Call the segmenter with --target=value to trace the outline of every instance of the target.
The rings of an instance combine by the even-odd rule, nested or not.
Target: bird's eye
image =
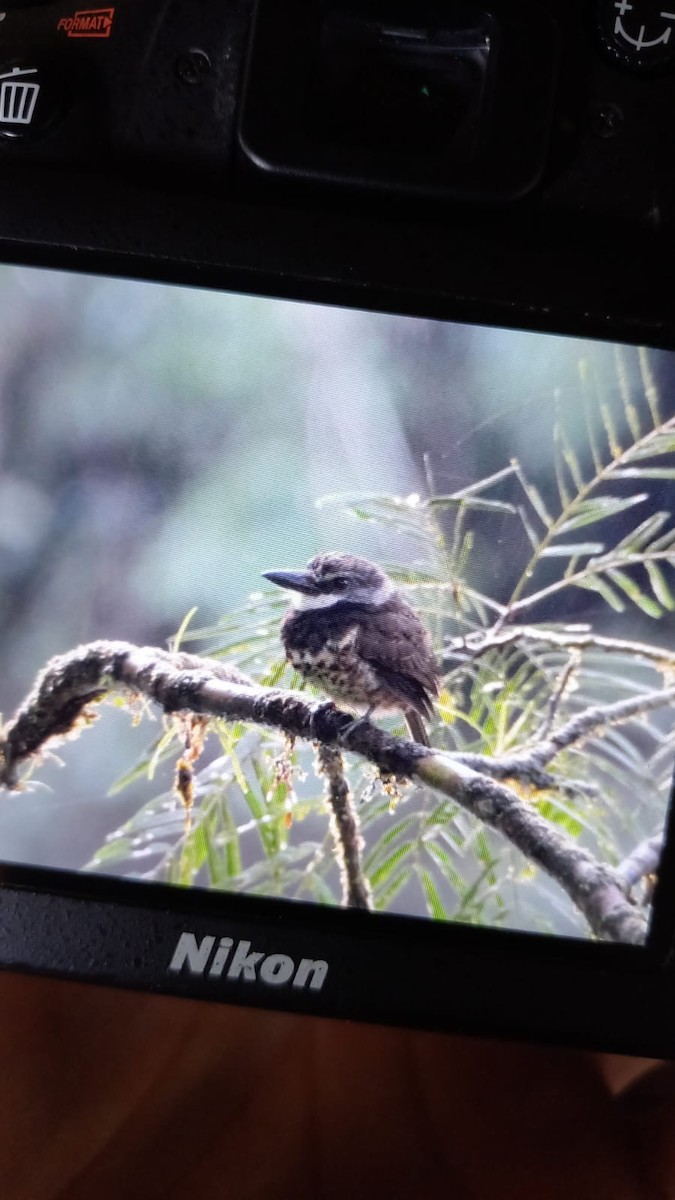
[[[333,578],[331,583],[331,587],[336,590],[343,591],[348,587],[348,581],[345,577],[341,576],[337,576]]]

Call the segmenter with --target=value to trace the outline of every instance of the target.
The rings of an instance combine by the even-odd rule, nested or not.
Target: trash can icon
[[[40,84],[24,77],[37,74],[37,68],[29,69],[23,69],[16,67],[11,71],[0,75],[0,123],[9,124],[26,125],[30,123],[33,116],[40,88]]]

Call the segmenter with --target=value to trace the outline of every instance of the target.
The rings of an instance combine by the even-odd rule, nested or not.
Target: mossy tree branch
[[[325,778],[327,798],[331,814],[331,825],[337,856],[340,864],[342,881],[342,901],[346,906],[367,909],[372,908],[372,895],[370,887],[363,873],[361,858],[363,846],[358,819],[344,770],[343,756],[339,748],[320,743],[317,752],[319,773]]]
[[[288,735],[318,742],[321,746],[349,750],[373,762],[384,774],[413,779],[444,794],[500,833],[559,883],[586,919],[595,937],[640,945],[646,937],[646,919],[626,898],[625,884],[621,877],[538,815],[511,788],[453,756],[387,734],[368,721],[355,722],[331,703],[310,701],[297,692],[258,686],[236,669],[218,661],[120,642],[98,641],[51,660],[36,680],[31,692],[4,730],[0,744],[0,784],[16,788],[20,766],[40,753],[49,740],[69,734],[87,722],[91,704],[116,691],[142,695],[156,702],[166,713],[183,712],[274,727]],[[335,770],[336,787],[342,786]]]

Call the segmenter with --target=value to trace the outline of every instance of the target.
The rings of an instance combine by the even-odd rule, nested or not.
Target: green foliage
[[[640,352],[645,397],[641,413],[633,403],[619,363],[619,378],[622,382],[623,416],[631,441],[622,449],[613,415],[606,405],[598,401],[594,410],[600,417],[600,437],[586,405],[590,470],[584,471],[563,419],[558,419],[553,430],[559,511],[555,516],[548,512],[535,488],[526,480],[517,463],[513,463],[525,494],[542,530],[536,533],[526,514],[523,519],[529,532],[532,550],[507,606],[511,616],[533,609],[545,598],[563,590],[576,587],[595,591],[614,611],[623,612],[630,603],[656,620],[675,605],[663,568],[675,562],[675,532],[670,511],[656,512],[629,524],[629,530],[608,546],[603,542],[568,542],[569,534],[592,525],[596,528],[645,504],[649,499],[649,488],[626,494],[613,490],[626,479],[646,486],[649,480],[675,480],[672,458],[675,448],[675,417],[662,420],[645,352]],[[568,560],[562,576],[539,590],[533,586],[543,560],[560,557]],[[586,380],[586,365],[580,364],[581,383]]]
[[[555,490],[544,495],[515,458],[490,476],[452,494],[402,498],[377,494],[327,496],[318,501],[401,535],[410,547],[409,562],[383,564],[431,629],[444,668],[443,689],[431,734],[433,745],[451,752],[496,757],[527,752],[588,708],[647,693],[673,682],[675,660],[657,623],[661,657],[650,643],[615,637],[614,614],[635,614],[629,630],[662,621],[674,608],[675,527],[671,511],[645,512],[652,482],[675,479],[675,418],[662,419],[646,357],[641,355],[643,395],[634,400],[620,359],[617,365],[621,404],[612,411],[595,389],[586,364],[580,364],[583,435],[560,416],[553,430]],[[190,821],[170,791],[154,799],[110,838],[88,866],[160,880],[339,904],[341,885],[323,789],[307,745],[290,750],[273,733],[218,724],[222,755],[199,773]],[[501,838],[452,803],[419,786],[404,784],[396,801],[386,794],[371,765],[349,758],[348,775],[364,842],[363,867],[377,910],[424,914],[436,919],[582,935],[584,925],[553,884]],[[523,778],[510,781],[526,803],[568,836],[614,864],[664,821],[675,745],[675,723],[668,708],[653,708],[616,725],[608,723],[562,749],[550,763],[551,779],[543,790]],[[306,686],[284,661],[277,631],[287,600],[276,590],[260,592],[209,628],[181,627],[181,643],[199,642],[200,651],[233,662],[263,684],[299,689]],[[523,552],[513,579],[490,589],[484,580],[497,518]],[[544,620],[553,597],[558,615],[582,593],[591,593],[593,626]],[[170,728],[136,773],[175,749],[175,735]]]

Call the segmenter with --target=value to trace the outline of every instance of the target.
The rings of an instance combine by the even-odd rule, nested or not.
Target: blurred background
[[[636,351],[597,343],[135,282],[5,266],[0,271],[0,708],[8,718],[48,658],[97,637],[163,645],[195,605],[197,625],[208,625],[261,589],[261,571],[300,566],[319,549],[347,550],[425,570],[424,553],[397,528],[354,519],[338,504],[316,502],[337,492],[387,493],[403,497],[453,492],[508,465],[515,454],[550,506],[556,507],[552,425],[558,414],[586,440],[580,388],[592,389],[597,412],[645,389]],[[106,707],[104,719],[76,743],[58,749],[66,768],[48,758],[26,792],[0,795],[0,859],[79,868],[148,795],[142,782],[110,797],[109,788],[160,730],[132,726],[127,713]],[[524,532],[508,515],[494,516],[474,574],[480,585],[504,600],[518,577]],[[580,593],[566,617],[596,621],[596,631],[667,640],[669,628],[635,609],[620,617],[592,593]],[[672,402],[675,364],[667,352],[649,352],[650,368],[666,409]],[[666,503],[672,484],[655,482],[651,504]]]

